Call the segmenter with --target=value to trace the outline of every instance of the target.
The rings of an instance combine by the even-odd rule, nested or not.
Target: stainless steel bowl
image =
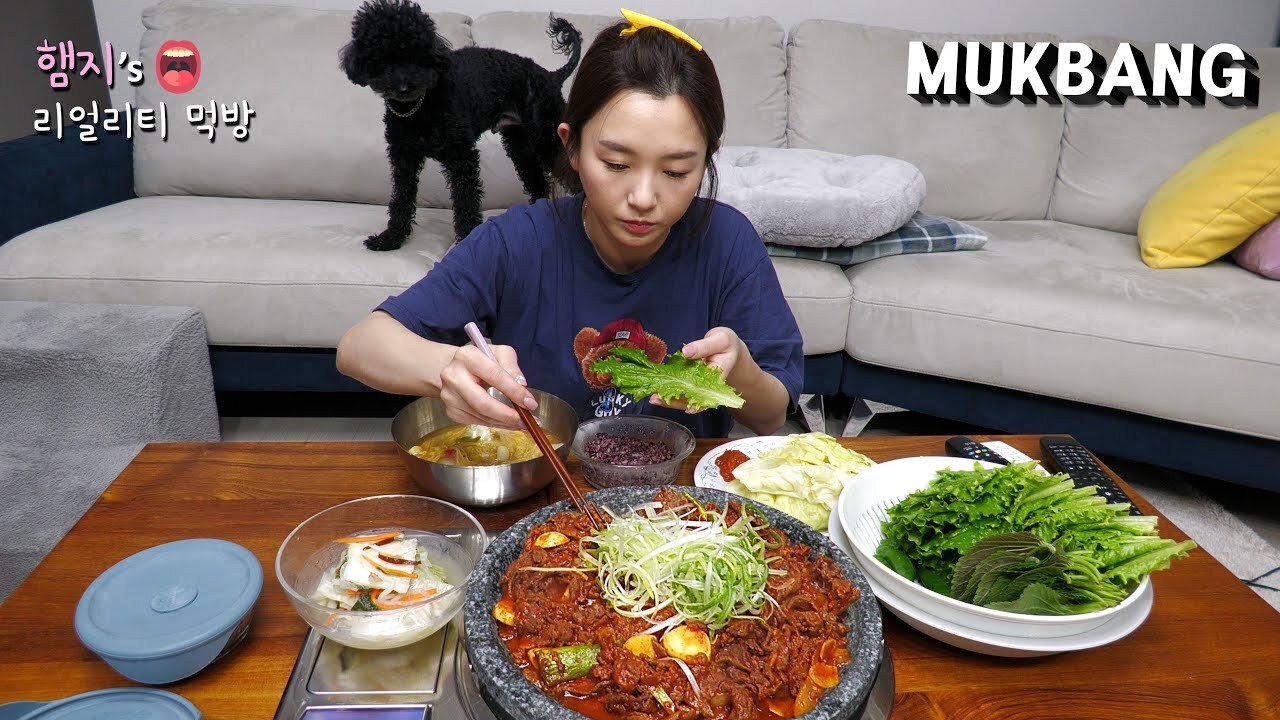
[[[443,403],[440,399],[424,397],[412,402],[396,414],[392,423],[392,435],[406,468],[417,484],[430,496],[473,507],[495,506],[523,499],[541,490],[556,479],[549,461],[542,457],[520,463],[475,467],[464,467],[431,462],[412,455],[408,450],[429,433],[458,423],[448,417]],[[542,427],[562,442],[557,453],[566,460],[578,426],[578,416],[567,403],[554,395],[530,388],[540,407],[533,414],[539,421]],[[492,392],[501,401],[508,402],[500,393]]]

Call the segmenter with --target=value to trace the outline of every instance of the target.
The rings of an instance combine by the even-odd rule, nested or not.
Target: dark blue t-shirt
[[[626,413],[660,415],[680,422],[700,437],[725,437],[733,422],[724,408],[690,415],[618,392],[589,370],[590,365],[619,343],[639,348],[657,362],[717,326],[731,327],[747,345],[758,366],[780,379],[794,404],[798,399],[803,373],[802,338],[761,240],[747,218],[729,206],[715,203],[700,238],[691,235],[705,203],[696,199],[648,265],[632,273],[616,274],[603,263],[581,226],[582,194],[516,207],[482,224],[414,285],[378,306],[414,332],[430,340],[456,345],[469,342],[462,327],[473,319],[493,342],[513,346],[529,386],[550,392],[577,409],[580,419]]]

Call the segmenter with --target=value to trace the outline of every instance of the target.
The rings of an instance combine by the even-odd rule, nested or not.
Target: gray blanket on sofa
[[[193,308],[29,302],[0,302],[0,498],[0,528],[0,603],[26,577],[148,441],[217,441],[219,430],[203,316]]]

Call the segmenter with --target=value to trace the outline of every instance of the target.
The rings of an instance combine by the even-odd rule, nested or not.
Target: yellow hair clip
[[[652,27],[663,31],[690,44],[695,50],[702,51],[703,49],[700,43],[684,32],[668,23],[640,13],[621,8],[620,10],[625,19],[630,22],[631,26],[622,30],[620,35],[627,36],[635,33],[643,27]]]

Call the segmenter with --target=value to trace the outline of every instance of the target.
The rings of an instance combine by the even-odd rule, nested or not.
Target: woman
[[[714,201],[715,169],[711,159],[723,134],[724,104],[714,65],[696,41],[672,27],[637,15],[639,23],[620,23],[601,32],[582,59],[558,130],[564,149],[556,179],[576,194],[515,208],[482,224],[415,285],[385,302],[343,336],[337,351],[338,370],[372,387],[392,393],[441,397],[452,420],[498,427],[520,427],[518,414],[486,393],[489,386],[534,410],[537,406],[526,385],[550,392],[575,406],[581,418],[639,412],[677,419],[700,437],[726,436],[734,419],[760,435],[778,430],[800,391],[803,357],[800,334],[759,236],[742,213]],[[590,366],[619,344],[637,348],[657,362],[677,350],[715,366],[744,399],[742,408],[706,410],[621,394]],[[493,342],[497,365],[468,343],[462,327],[473,319]],[[697,197],[707,173],[710,198]]]

